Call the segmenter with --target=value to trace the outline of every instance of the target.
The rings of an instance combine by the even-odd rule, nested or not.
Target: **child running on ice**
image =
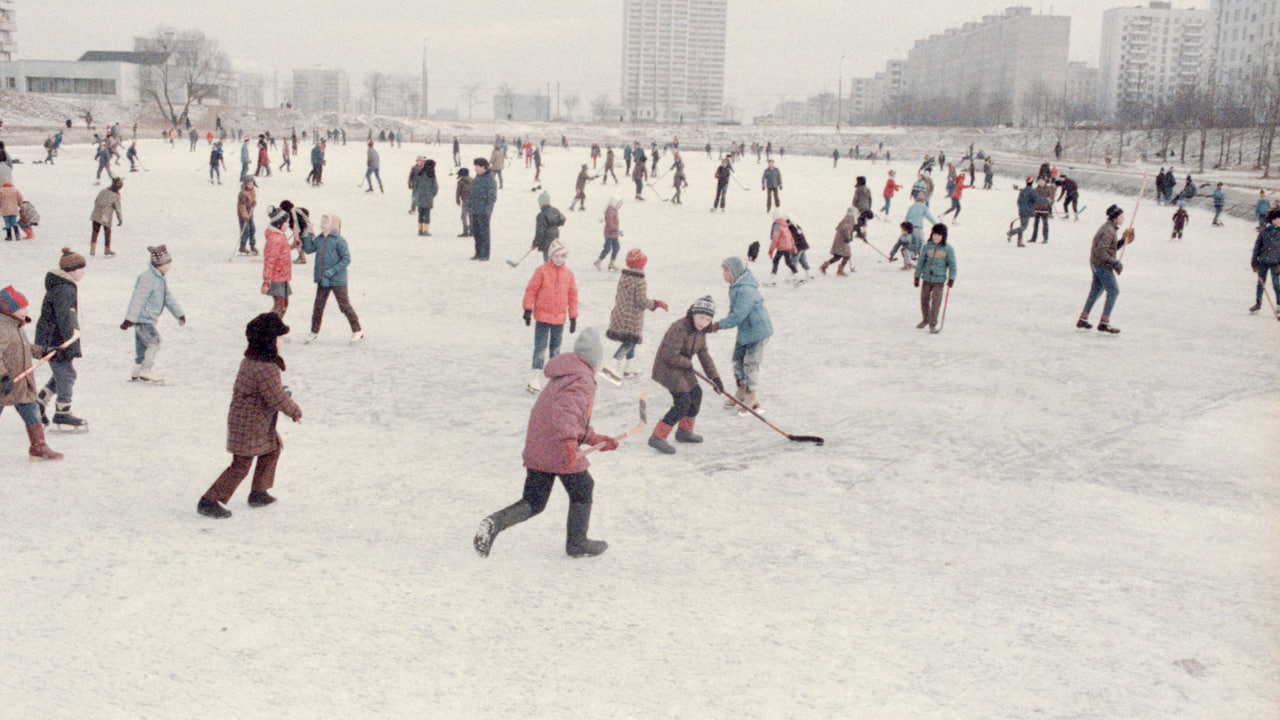
[[[769,285],[776,285],[776,278],[780,262],[785,260],[787,267],[791,270],[793,282],[798,276],[798,271],[794,257],[796,246],[785,216],[780,211],[775,209],[772,213],[773,222],[771,228],[771,244],[768,250],[768,255],[773,259],[771,275]]]
[[[656,426],[648,442],[651,447],[665,454],[674,454],[677,450],[666,440],[672,429],[676,428],[675,441],[687,443],[701,443],[703,438],[693,432],[695,420],[701,406],[702,392],[693,370],[693,356],[697,356],[717,393],[724,394],[724,387],[706,345],[706,335],[715,313],[715,300],[709,295],[699,299],[690,307],[685,316],[674,322],[668,329],[656,354],[652,374],[652,378],[672,393],[673,406]]]
[[[35,356],[45,350],[33,346],[27,338],[23,326],[31,321],[26,298],[13,287],[9,286],[0,291],[0,410],[7,406],[14,406],[25,426],[30,445],[29,460],[61,460],[63,455],[49,448],[45,441],[44,427],[41,423],[34,374],[29,374],[19,380],[14,379],[33,366]]]
[[[601,451],[615,450],[619,445],[616,439],[595,432],[591,425],[591,415],[596,389],[595,374],[603,359],[603,348],[596,330],[587,327],[575,342],[573,353],[553,357],[546,365],[547,386],[534,404],[529,417],[523,459],[526,475],[522,499],[482,519],[473,541],[474,550],[483,558],[489,555],[494,540],[499,533],[544,511],[556,478],[560,479],[570,499],[567,524],[566,553],[575,558],[594,556],[607,551],[607,542],[587,539],[593,496],[594,480],[588,471],[589,463],[580,449],[581,445],[600,446]]]
[[[729,284],[730,307],[728,315],[722,320],[712,323],[711,332],[738,327],[732,358],[734,375],[737,386],[735,396],[739,402],[754,410],[758,410],[759,404],[756,393],[758,387],[759,371],[766,345],[773,332],[770,318],[756,280],[740,258],[730,257],[722,261],[722,271],[725,282]],[[733,399],[727,399],[725,405],[726,409],[737,406]]]
[[[638,376],[639,372],[631,369],[636,347],[642,340],[644,311],[668,310],[667,304],[660,300],[650,300],[647,296],[647,288],[644,271],[648,259],[640,249],[634,247],[626,256],[626,268],[622,272],[616,288],[615,300],[606,337],[621,343],[610,363],[604,366],[603,371],[616,380]],[[626,363],[621,369],[617,366],[624,358]]]
[[[619,238],[622,234],[618,212],[622,203],[622,199],[616,196],[610,198],[609,203],[604,213],[604,246],[600,255],[593,264],[597,270],[601,270],[601,263],[605,258],[609,257],[608,269],[612,271],[617,270],[615,262],[620,249]]]
[[[76,340],[65,348],[59,347],[70,340],[79,328],[78,313],[78,283],[86,274],[86,261],[83,256],[64,247],[57,268],[48,272],[45,278],[46,291],[35,330],[35,342],[43,348],[60,348],[48,363],[53,375],[37,396],[42,424],[49,425],[45,407],[56,397],[53,424],[74,429],[87,429],[87,423],[71,413],[74,386],[77,375],[72,361],[81,356],[80,340]]]

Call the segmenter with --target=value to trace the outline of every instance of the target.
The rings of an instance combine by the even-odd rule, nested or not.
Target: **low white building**
[[[0,63],[0,88],[22,94],[42,94],[79,100],[116,102],[124,105],[140,102],[139,64],[117,60],[111,61],[91,61],[19,60]]]

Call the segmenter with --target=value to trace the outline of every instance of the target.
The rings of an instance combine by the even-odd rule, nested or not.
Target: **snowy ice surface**
[[[116,259],[92,258],[79,294],[84,337],[74,406],[93,431],[49,437],[63,462],[28,464],[25,435],[11,408],[0,421],[1,569],[0,718],[360,718],[364,717],[711,718],[1275,718],[1279,713],[1280,325],[1265,312],[1250,316],[1252,226],[1194,212],[1183,241],[1169,241],[1172,210],[1142,201],[1110,337],[1073,327],[1089,286],[1088,243],[1113,198],[1083,190],[1080,222],[1054,220],[1051,243],[1019,249],[1003,240],[1016,195],[1003,176],[992,191],[969,190],[951,236],[960,270],[940,335],[917,329],[918,295],[907,274],[859,243],[853,276],[763,289],[776,331],[765,358],[761,396],[769,420],[789,433],[825,435],[825,447],[796,443],[708,397],[697,425],[707,442],[661,457],[638,437],[592,459],[597,491],[590,535],[611,543],[603,557],[573,561],[563,554],[566,496],[557,488],[545,513],[501,535],[485,561],[470,548],[477,521],[520,496],[531,332],[520,320],[522,292],[534,265],[506,266],[527,249],[537,208],[530,169],[511,159],[493,222],[493,262],[470,263],[471,240],[459,237],[448,146],[426,146],[442,172],[430,239],[417,237],[404,178],[421,145],[381,150],[386,194],[363,193],[364,144],[331,148],[324,187],[305,186],[307,146],[289,172],[259,181],[259,237],[268,206],[288,197],[313,212],[341,214],[353,257],[349,286],[368,339],[354,346],[332,300],[318,341],[303,345],[314,291],[309,266],[296,266],[285,379],[305,413],[301,425],[282,420],[283,450],[272,507],[248,509],[242,485],[224,522],[196,515],[196,499],[226,465],[225,414],[249,319],[271,305],[259,292],[261,264],[236,259],[235,182],[209,186],[205,143],[196,152],[140,141],[146,172],[127,173]],[[706,292],[728,308],[718,263],[769,232],[755,158],[742,161],[724,214],[709,214],[713,160],[689,150],[686,205],[631,201],[632,185],[588,186],[587,213],[569,213],[564,233],[581,292],[581,325],[607,326],[617,275],[594,270],[607,197],[622,195],[622,246],[648,253],[648,291],[673,309],[648,315],[639,357],[646,368],[667,325]],[[17,165],[15,181],[44,217],[35,241],[0,246],[0,285],[14,284],[38,307],[44,278],[64,244],[86,253],[94,186],[89,147],[66,146],[55,165]],[[886,166],[785,156],[783,207],[808,233],[815,273],[861,172],[878,200]],[[117,328],[149,245],[167,243],[175,259],[169,283],[190,318],[183,329],[166,315],[157,370],[171,381],[162,388],[128,382],[134,339]],[[593,422],[604,433],[635,425],[637,393],[649,392],[649,421],[660,419],[671,398],[646,377],[618,387],[600,383]],[[542,182],[563,210],[586,150],[548,148]],[[870,240],[887,252],[907,203],[900,193],[890,222],[873,221]],[[721,374],[730,377],[731,331],[709,340]]]

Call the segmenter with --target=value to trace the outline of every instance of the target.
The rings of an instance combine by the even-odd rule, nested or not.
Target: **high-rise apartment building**
[[[17,49],[16,40],[16,27],[15,12],[11,0],[0,0],[0,61],[11,61]]]
[[[1212,16],[1209,11],[1173,8],[1171,1],[1151,0],[1147,7],[1115,8],[1104,12],[1099,67],[1099,89],[1103,117],[1114,117],[1121,113],[1137,120],[1140,115],[1161,104],[1170,102],[1180,89],[1199,87],[1208,76],[1211,42],[1210,32]]]
[[[310,68],[293,70],[293,107],[301,110],[318,111],[345,112],[350,95],[348,78],[345,70],[335,69]]]
[[[622,106],[630,119],[660,122],[718,120],[721,116],[724,100],[725,45],[728,0],[623,0]]]
[[[1280,61],[1280,3],[1275,0],[1213,0],[1210,13],[1214,30],[1213,34],[1215,83],[1216,89],[1232,91],[1238,99],[1250,96],[1250,84],[1262,74],[1276,75],[1276,63]]]
[[[964,98],[979,93],[987,105],[1000,104],[1007,108],[1005,117],[991,119],[1020,123],[1027,110],[1025,99],[1036,91],[1058,98],[1063,92],[1067,74],[1070,17],[1033,14],[1030,7],[1009,7],[1002,14],[984,16],[981,22],[972,22],[916,42],[908,54],[903,82],[905,92],[922,102],[937,97]]]

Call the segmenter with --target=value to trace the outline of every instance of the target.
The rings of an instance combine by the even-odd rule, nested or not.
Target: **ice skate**
[[[543,369],[534,369],[526,387],[527,391],[532,394],[536,394],[540,392],[542,385]]]
[[[352,334],[349,340],[349,344],[355,344],[361,342],[364,338],[364,334],[362,330],[355,330]]]

